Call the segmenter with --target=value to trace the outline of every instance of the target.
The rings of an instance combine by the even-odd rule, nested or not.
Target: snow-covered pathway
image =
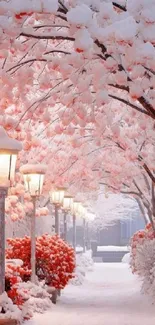
[[[148,299],[140,294],[140,284],[137,278],[132,275],[127,264],[95,264],[94,271],[88,274],[83,286],[78,287],[68,286],[63,293],[57,305],[53,307],[51,311],[41,315],[36,315],[33,320],[30,321],[24,324],[27,325],[103,325],[151,325],[155,324],[155,308],[149,304]]]

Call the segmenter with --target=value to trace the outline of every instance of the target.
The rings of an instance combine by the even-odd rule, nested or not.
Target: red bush
[[[73,273],[75,266],[75,257],[74,250],[69,246],[61,239],[57,236],[44,235],[37,238],[36,241],[36,274],[40,280],[45,280],[46,284],[53,286],[56,288],[60,289],[64,288],[70,279],[73,278]],[[7,258],[12,259],[20,259],[24,262],[23,266],[26,271],[26,268],[31,269],[30,260],[31,255],[30,252],[30,237],[25,237],[23,238],[9,239],[7,243],[11,246],[6,252]]]

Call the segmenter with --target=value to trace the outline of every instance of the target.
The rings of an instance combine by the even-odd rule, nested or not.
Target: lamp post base
[[[32,283],[36,283],[36,239],[35,230],[36,226],[35,228],[36,220],[36,197],[34,196],[32,197],[33,205],[33,215],[31,217],[31,268],[32,272],[31,277],[31,281]]]
[[[11,319],[5,319],[7,318],[3,319],[0,318],[0,325],[17,325],[17,323],[18,325],[17,320]]]
[[[73,247],[76,252],[76,217],[77,216],[73,215]]]
[[[0,187],[0,296],[5,290],[5,199],[7,195],[7,191],[8,189],[4,187]]]

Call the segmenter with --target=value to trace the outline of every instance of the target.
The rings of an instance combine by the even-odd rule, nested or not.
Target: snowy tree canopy
[[[94,227],[98,229],[106,228],[107,226],[115,224],[118,220],[124,220],[133,219],[140,215],[138,206],[135,200],[132,199],[123,195],[115,194],[110,194],[107,198],[102,194],[101,194],[98,199],[96,203],[94,208],[96,212],[96,218],[95,223],[92,223],[92,227]]]
[[[23,149],[19,156],[17,170],[23,164],[41,163],[47,165],[47,173],[45,179],[44,195],[47,196],[52,187],[67,184],[73,195],[80,194],[84,201],[89,201],[94,199],[101,183],[106,183],[108,187],[115,192],[126,191],[132,195],[140,198],[150,218],[155,215],[154,196],[154,156],[155,80],[155,32],[155,0],[144,0],[110,1],[92,0],[68,0],[64,1],[58,0],[11,0],[9,1],[0,1],[0,82],[1,95],[0,106],[0,123],[11,137],[22,142]],[[24,199],[25,205],[24,210],[21,201],[16,206],[16,212],[13,207],[13,218],[23,215],[23,210],[29,211],[32,207],[28,194],[24,193],[22,176],[18,172],[16,176],[17,185],[11,189],[11,196],[20,194]],[[10,198],[7,203],[7,212],[11,211],[14,200]]]

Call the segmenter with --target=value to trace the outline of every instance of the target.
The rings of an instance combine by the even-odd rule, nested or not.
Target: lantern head
[[[11,184],[9,183],[14,181],[15,171],[17,156],[19,151],[21,151],[22,147],[21,143],[15,139],[9,138],[5,130],[1,127],[0,128],[0,186],[10,187],[8,186]]]
[[[23,175],[24,180],[25,188],[30,194],[32,197],[39,196],[42,194],[42,190],[44,181],[44,177],[47,169],[46,165],[33,164],[31,165],[28,164],[23,166],[20,169],[20,171]]]

